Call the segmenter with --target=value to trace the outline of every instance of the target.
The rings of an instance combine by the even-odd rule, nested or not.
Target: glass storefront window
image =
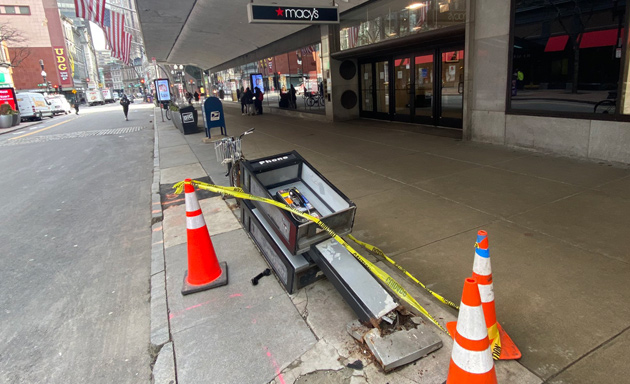
[[[427,0],[423,1],[403,0],[391,0],[389,1],[381,1],[362,6],[355,10],[344,13],[340,28],[340,49],[344,50],[367,45],[412,34],[442,28],[466,22],[466,0]]]
[[[222,90],[224,95],[230,95],[236,101],[241,89],[251,88],[250,74],[261,73],[265,92],[265,100],[271,103],[277,102],[281,97],[281,93],[288,92],[292,84],[300,96],[305,92],[315,93],[323,93],[323,87],[322,64],[320,54],[322,45],[316,44],[268,58],[263,58],[254,62],[217,72],[212,75],[214,80],[214,88],[219,94]],[[319,106],[324,107],[323,103]]]
[[[625,1],[595,0],[576,0],[569,2],[552,2],[544,0],[517,0],[515,8],[514,39],[510,87],[510,106],[513,111],[551,112],[565,114],[615,114],[621,73],[623,65],[621,61],[625,14]]]

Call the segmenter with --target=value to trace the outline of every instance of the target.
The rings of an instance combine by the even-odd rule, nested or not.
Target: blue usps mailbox
[[[215,97],[210,97],[205,100],[204,105],[203,111],[206,130],[206,135],[209,139],[211,137],[210,130],[214,127],[221,127],[221,134],[227,136],[227,132],[222,104],[219,98]]]

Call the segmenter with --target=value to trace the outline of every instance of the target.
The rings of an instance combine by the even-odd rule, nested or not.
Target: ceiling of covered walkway
[[[274,24],[248,24],[247,5],[251,0],[135,0],[143,34],[147,57],[150,59],[154,57],[158,63],[166,63],[195,65],[203,69],[214,67],[264,46],[309,26],[308,25]],[[283,0],[278,2],[270,1],[253,1],[257,5],[276,4],[290,6],[311,6],[330,7],[334,2],[330,0]],[[336,0],[340,14],[368,0]]]

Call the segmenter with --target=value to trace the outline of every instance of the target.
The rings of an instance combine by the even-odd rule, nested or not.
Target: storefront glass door
[[[443,126],[458,127],[462,127],[463,111],[464,59],[464,49],[460,50],[449,50],[441,52],[441,78],[442,82],[439,119],[438,124]]]
[[[374,112],[373,83],[373,67],[372,63],[361,64],[361,89],[362,103],[361,105],[362,111],[370,112]]]
[[[394,59],[394,88],[395,110],[395,116],[396,120],[405,121],[411,121],[413,97],[414,91],[412,80],[411,58],[408,57]]]
[[[414,109],[415,122],[422,123],[433,124],[434,110],[434,100],[433,96],[434,92],[434,55],[432,54],[415,56],[414,60],[415,68],[415,96]]]
[[[389,61],[380,61],[375,63],[376,73],[376,86],[375,90],[376,108],[376,113],[382,113],[389,114],[390,103],[389,102],[390,97],[389,88]]]
[[[464,51],[458,47],[443,49],[439,48],[392,57],[388,60],[368,61],[361,64],[361,112],[362,116],[449,127],[461,128],[463,116]]]

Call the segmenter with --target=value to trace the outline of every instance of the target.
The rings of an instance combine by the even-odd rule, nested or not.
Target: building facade
[[[7,41],[10,56],[19,62],[14,68],[13,76],[15,88],[19,90],[45,91],[47,87],[38,85],[44,83],[42,71],[46,72],[46,82],[50,82],[50,89],[59,86],[71,88],[73,84],[65,40],[56,0],[20,0],[18,5],[0,5],[0,24],[12,29],[19,34],[20,39]]]
[[[232,96],[240,86],[251,86],[250,74],[262,74],[265,89],[272,92],[293,85],[307,92],[317,93],[324,99],[326,119],[330,121],[363,118],[372,118],[404,123],[396,126],[403,129],[423,131],[427,126],[464,139],[593,159],[630,163],[630,96],[628,88],[627,14],[625,1],[579,0],[568,2],[550,2],[542,0],[381,0],[363,3],[341,14],[339,24],[312,26],[254,51],[208,69],[207,83],[214,90]]]

